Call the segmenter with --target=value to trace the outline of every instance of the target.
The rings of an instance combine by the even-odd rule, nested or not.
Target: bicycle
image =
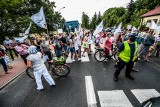
[[[53,62],[49,62],[50,64],[50,69],[52,74],[54,75],[55,74],[57,76],[62,77],[66,77],[70,72],[70,67],[66,64],[65,60],[66,60],[64,53],[62,56],[58,57],[54,57],[53,59],[54,61]],[[33,72],[34,72],[33,68],[27,68],[26,72],[29,77],[33,79],[35,79]]]
[[[115,49],[114,47],[111,53],[111,55],[109,55],[109,57],[106,56],[105,53],[104,49],[102,48],[97,48],[95,54],[94,52],[94,57],[98,62],[102,62],[107,58],[109,59],[113,57],[115,60],[118,60],[118,55],[117,57],[118,49],[116,46]]]

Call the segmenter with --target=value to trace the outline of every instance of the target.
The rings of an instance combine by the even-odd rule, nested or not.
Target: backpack
[[[144,45],[148,46],[152,46],[154,43],[154,37],[147,36],[146,40],[145,38],[144,41]]]
[[[143,38],[142,37],[138,37],[136,40],[138,44],[141,44],[143,42]]]

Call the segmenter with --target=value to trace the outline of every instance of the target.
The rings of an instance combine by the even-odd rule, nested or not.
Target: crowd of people
[[[43,60],[45,60],[49,61],[53,60],[53,57],[59,57],[63,55],[67,56],[65,57],[70,57],[72,62],[77,61],[81,61],[81,57],[85,57],[85,52],[89,55],[93,54],[92,53],[92,49],[90,45],[95,44],[95,48],[104,48],[105,53],[105,57],[110,58],[110,54],[116,46],[119,50],[119,60],[116,64],[117,68],[114,75],[114,80],[116,81],[118,80],[118,76],[120,72],[124,67],[126,64],[126,76],[131,79],[133,79],[133,78],[130,74],[131,71],[139,71],[135,69],[134,68],[135,64],[135,60],[140,59],[145,59],[143,60],[147,62],[148,60],[148,56],[156,55],[154,56],[159,57],[160,45],[160,33],[156,38],[154,35],[154,31],[152,31],[148,29],[147,28],[144,32],[127,30],[128,31],[122,31],[114,33],[113,30],[108,30],[106,31],[104,30],[99,33],[93,36],[93,32],[85,30],[79,31],[74,33],[72,32],[68,34],[67,33],[53,34],[49,34],[48,36],[44,35],[39,35],[37,34],[34,36],[29,40],[28,38],[22,41],[17,40],[13,39],[13,40],[6,36],[4,42],[0,46],[0,62],[4,69],[6,74],[11,73],[7,70],[13,68],[11,64],[10,63],[10,58],[14,61],[14,56],[18,57],[20,56],[23,60],[27,67],[31,67],[32,66],[36,72],[34,72],[35,77],[38,88],[37,89],[39,90],[44,89],[43,88],[40,76],[41,78],[42,74],[50,85],[55,85],[54,81],[51,77],[46,68],[44,65]]]

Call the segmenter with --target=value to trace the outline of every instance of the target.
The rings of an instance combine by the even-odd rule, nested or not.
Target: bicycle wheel
[[[34,71],[33,68],[27,68],[26,72],[27,74],[30,78],[35,79],[34,75]]]
[[[52,67],[52,72],[56,73],[54,74],[61,77],[65,77],[66,76],[70,73],[70,69],[67,65],[63,64],[59,64],[61,65],[56,65],[53,69]],[[53,70],[54,70],[54,71],[53,72]]]
[[[104,56],[105,54],[103,50],[99,50],[95,52],[94,57],[98,62],[101,62],[105,60],[106,58]]]

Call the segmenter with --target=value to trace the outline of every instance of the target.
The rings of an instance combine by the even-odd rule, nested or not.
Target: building
[[[71,21],[67,21],[65,24],[66,29],[65,27],[66,30],[68,34],[70,31],[75,32],[75,29],[76,31],[79,27],[79,23],[78,20],[75,20]]]
[[[150,28],[153,21],[158,25],[156,26],[159,26],[160,28],[160,6],[158,7],[157,7],[154,9],[146,13],[141,16],[143,24],[144,23],[146,23],[147,27],[149,27]],[[158,33],[160,33],[160,30],[156,30],[155,32],[157,36]]]

